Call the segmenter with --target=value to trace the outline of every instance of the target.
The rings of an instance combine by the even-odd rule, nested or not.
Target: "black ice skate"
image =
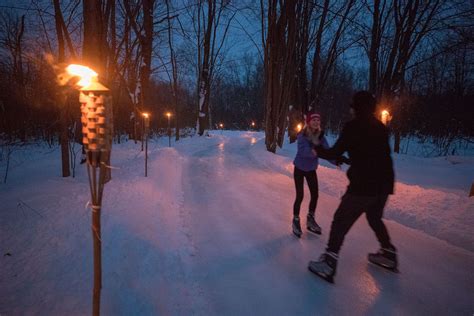
[[[299,238],[301,237],[302,233],[300,221],[299,217],[295,217],[293,218],[292,227],[293,233]]]
[[[382,248],[376,253],[369,253],[368,256],[368,260],[369,262],[394,272],[398,272],[398,266],[396,249],[394,248],[388,249],[390,248]]]
[[[314,218],[314,215],[308,214],[307,219],[307,230],[311,232],[320,235],[321,233],[321,228],[316,222]]]
[[[337,254],[330,252],[326,252],[320,256],[319,261],[310,261],[308,267],[309,270],[314,273],[318,276],[331,283],[334,283],[334,276],[336,272],[337,265],[337,261],[338,257]]]

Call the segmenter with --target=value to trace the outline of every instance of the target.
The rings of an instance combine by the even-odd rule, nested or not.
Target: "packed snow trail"
[[[291,223],[294,188],[292,174],[277,172],[252,152],[257,141],[250,132],[231,137],[217,134],[209,138],[185,139],[173,148],[150,147],[148,178],[143,177],[143,157],[131,143],[123,145],[129,150],[117,150],[113,155],[114,169],[113,180],[105,187],[102,222],[103,266],[102,311],[104,315],[267,315],[379,315],[383,314],[410,315],[471,315],[474,310],[473,253],[392,221],[386,221],[394,243],[399,248],[400,274],[391,273],[367,263],[366,255],[379,247],[363,216],[348,234],[342,249],[334,285],[326,283],[306,270],[308,261],[316,258],[324,250],[333,214],[339,202],[339,197],[332,193],[343,191],[342,182],[318,176],[322,188],[316,212],[316,218],[324,233],[318,236],[306,232],[305,221],[309,192],[305,192],[302,211],[304,233],[302,239],[295,238],[291,232]],[[84,207],[88,192],[86,175],[82,170],[75,181],[52,178],[54,193],[43,176],[31,179],[31,184],[21,189],[0,191],[1,197],[6,203],[2,210],[2,249],[8,250],[13,256],[3,256],[0,274],[0,314],[90,314],[92,283],[92,243],[90,235],[90,220]],[[38,208],[42,215],[14,212],[17,201]]]

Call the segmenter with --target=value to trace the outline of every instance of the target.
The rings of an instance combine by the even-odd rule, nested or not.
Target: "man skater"
[[[378,120],[374,116],[376,101],[372,94],[366,91],[360,91],[354,94],[350,107],[356,118],[346,123],[340,136],[333,147],[329,149],[325,149],[321,146],[316,147],[318,154],[326,159],[334,159],[347,151],[352,164],[347,172],[349,185],[333,218],[329,239],[326,250],[320,257],[319,261],[310,261],[308,268],[312,272],[332,283],[336,271],[338,255],[346,234],[361,214],[365,212],[369,225],[374,232],[381,246],[379,252],[368,254],[368,260],[373,263],[395,271],[398,265],[397,260],[396,248],[392,245],[388,232],[382,220],[383,210],[389,194],[393,194],[394,180],[394,173],[389,144],[389,134],[387,128]]]

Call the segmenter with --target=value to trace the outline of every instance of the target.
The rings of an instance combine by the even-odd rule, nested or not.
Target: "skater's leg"
[[[339,206],[335,213],[331,227],[330,236],[326,250],[326,253],[322,254],[318,261],[310,261],[308,265],[309,270],[327,281],[332,283],[336,274],[338,255],[346,234],[354,223],[362,213],[367,203],[367,197],[353,195],[348,193],[346,193],[342,198]]]
[[[301,228],[300,217],[299,219],[300,208],[304,195],[304,172],[296,167],[294,169],[294,180],[295,184],[296,196],[295,201],[293,207],[293,214],[292,229],[294,234],[300,239],[302,233]]]
[[[318,198],[318,182],[317,177],[316,170],[313,171],[307,172],[306,171],[305,176],[311,195],[311,199],[309,205],[308,213],[307,218],[307,229],[311,232],[318,234],[322,233],[321,227],[316,223],[315,218],[315,212],[317,204]]]
[[[304,172],[296,167],[294,169],[294,179],[296,194],[296,196],[293,207],[293,213],[294,217],[299,217],[301,203],[302,203],[304,195]]]
[[[310,215],[314,217],[318,199],[319,195],[318,194],[319,189],[318,188],[318,182],[316,170],[309,172],[307,172],[305,176],[309,189],[311,196],[308,212],[309,214]]]
[[[368,204],[366,211],[366,217],[369,224],[372,229],[375,233],[378,240],[382,248],[389,249],[395,249],[395,247],[391,244],[389,235],[385,225],[382,220],[383,212],[388,196],[384,195],[375,197],[373,203]]]
[[[339,206],[334,215],[333,222],[332,220],[330,235],[326,251],[338,254],[344,240],[345,236],[352,226],[362,213],[367,203],[367,197],[354,195],[352,194],[346,193],[342,198]]]

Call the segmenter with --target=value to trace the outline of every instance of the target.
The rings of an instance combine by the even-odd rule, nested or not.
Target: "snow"
[[[404,155],[394,155],[397,181],[396,194],[390,197],[385,214],[387,225],[400,256],[400,274],[394,274],[367,264],[366,253],[377,249],[378,245],[364,218],[360,218],[348,235],[341,251],[335,286],[328,284],[307,272],[307,264],[324,250],[332,217],[347,183],[344,172],[323,161],[318,170],[320,193],[316,217],[323,230],[322,237],[306,233],[298,241],[290,232],[293,198],[292,162],[297,145],[287,143],[273,155],[265,150],[263,133],[253,132],[211,131],[211,137],[188,137],[168,148],[166,137],[149,141],[148,177],[144,177],[144,154],[139,143],[128,142],[114,145],[112,155],[113,179],[105,187],[102,214],[103,266],[102,311],[103,315],[180,315],[263,314],[267,315],[320,314],[378,315],[383,314],[472,314],[474,310],[474,233],[474,198],[466,197],[474,176],[474,158],[469,156],[426,158]],[[75,315],[90,313],[93,275],[88,182],[85,166],[77,165],[76,178],[60,178],[60,151],[42,146],[27,146],[13,152],[7,184],[0,184],[0,267],[0,315],[26,314]],[[4,171],[4,161],[0,161],[0,173]],[[307,190],[303,207],[309,202]]]

